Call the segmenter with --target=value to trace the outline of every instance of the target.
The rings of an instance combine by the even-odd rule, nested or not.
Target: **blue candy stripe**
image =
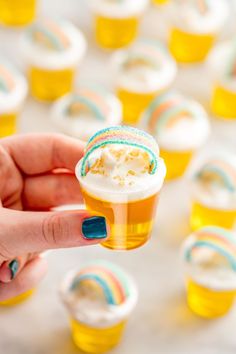
[[[53,36],[53,34],[45,28],[43,26],[35,25],[36,26],[31,29],[30,30],[31,35],[35,35],[37,31],[41,32],[44,35],[49,38],[49,41],[53,44],[55,48],[60,50],[64,50],[64,48],[62,44],[61,46],[60,40],[58,40],[56,36]]]
[[[152,140],[155,145],[157,145],[157,144],[153,136],[145,132],[130,126],[114,126],[106,128],[100,130],[96,133],[88,140],[87,145],[88,146],[92,140],[93,140],[98,136],[111,131],[129,131],[134,133],[140,136],[142,136],[150,140]]]
[[[97,105],[93,103],[90,99],[84,96],[80,95],[77,95],[75,96],[79,103],[81,103],[87,106],[94,114],[98,120],[104,121],[106,117],[104,115]],[[77,102],[77,101],[76,101],[72,103],[72,104]]]
[[[147,147],[137,143],[133,143],[128,141],[120,140],[116,140],[118,139],[114,138],[114,141],[110,140],[108,140],[93,146],[85,155],[82,162],[81,169],[81,176],[85,177],[86,173],[87,161],[89,157],[94,151],[103,146],[110,145],[119,144],[123,145],[136,147],[141,149],[147,152],[151,157],[152,158],[150,162],[153,167],[152,166],[151,174],[153,174],[156,172],[157,168],[157,159],[155,154],[148,148]]]
[[[189,114],[190,112],[192,115],[193,118],[195,118],[192,111],[191,113],[190,111],[187,106],[181,105],[177,105],[179,106],[173,106],[172,108],[166,109],[167,110],[163,113],[162,113],[161,117],[158,121],[158,124],[156,124],[156,129],[155,133],[156,133],[160,132],[161,128],[162,130],[168,122],[169,121],[178,114],[182,112],[186,112],[189,110]]]
[[[227,174],[224,173],[220,167],[214,166],[210,166],[208,165],[199,172],[196,174],[196,178],[202,177],[203,176],[205,172],[212,172],[217,174],[222,177],[223,181],[224,181],[227,188],[232,192],[234,192],[236,190],[236,186],[227,178]]]

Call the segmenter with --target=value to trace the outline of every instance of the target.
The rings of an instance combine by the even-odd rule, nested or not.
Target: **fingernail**
[[[11,279],[15,278],[15,276],[19,268],[19,264],[18,260],[15,259],[13,260],[9,263],[8,268],[10,269],[11,273]]]
[[[95,216],[86,219],[85,218],[82,224],[82,232],[85,238],[88,239],[102,239],[107,237],[107,233],[106,224],[105,218],[100,216]]]

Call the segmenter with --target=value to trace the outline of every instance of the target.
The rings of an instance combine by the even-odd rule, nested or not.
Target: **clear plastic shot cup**
[[[208,70],[211,74],[212,79],[211,98],[210,104],[212,112],[217,118],[221,118],[225,119],[234,120],[236,119],[236,82],[235,78],[236,58],[236,38],[227,41],[219,44],[213,49],[208,58],[207,63]]]
[[[197,102],[177,92],[173,91],[157,96],[150,104],[141,117],[140,126],[142,128],[155,137],[160,148],[160,156],[164,159],[167,169],[166,179],[168,180],[180,177],[184,174],[197,150],[206,142],[210,132],[210,128],[207,114],[202,106]]]
[[[123,123],[133,125],[137,124],[143,112],[154,98],[158,95],[168,90],[173,82],[177,72],[177,67],[175,61],[168,52],[164,44],[157,40],[146,38],[142,38],[125,50],[121,50],[114,53],[111,59],[111,64],[114,74],[114,84],[117,95],[122,104],[123,110]]]
[[[4,58],[0,57],[0,138],[16,133],[17,129],[17,119],[22,108],[24,102],[27,95],[28,90],[26,81],[24,77]]]
[[[126,46],[135,40],[138,34],[139,26],[142,17],[148,4],[148,0],[112,0],[114,1],[106,0],[88,0],[94,17],[95,36],[97,42],[101,47],[109,49],[117,49]]]
[[[225,24],[229,14],[228,3],[223,0],[206,0],[194,1],[176,0],[170,3],[170,22],[169,47],[172,54],[176,61],[183,63],[194,63],[204,61],[219,35],[219,33]]]
[[[86,51],[86,41],[84,36],[80,30],[70,22],[60,19],[43,19],[36,22],[26,29],[21,39],[21,45],[23,56],[24,56],[27,68],[31,94],[37,99],[41,101],[52,101],[62,96],[71,91],[74,85],[75,76]]]
[[[228,152],[217,152],[205,160],[197,170],[193,173],[190,186],[192,191],[191,193],[192,203],[190,220],[190,224],[193,230],[194,230],[207,225],[215,225],[232,230],[236,225],[236,155]]]
[[[97,133],[89,140],[85,149],[85,154],[76,167],[76,175],[80,183],[85,204],[87,209],[95,211],[105,216],[110,224],[111,230],[111,236],[101,244],[108,248],[119,250],[126,250],[135,248],[140,246],[147,242],[151,234],[155,219],[157,206],[160,192],[164,179],[166,171],[164,162],[159,156],[159,150],[155,139],[148,134],[140,130],[134,128],[123,126],[116,126],[102,130]]]
[[[136,286],[134,282],[126,272],[118,266],[107,261],[99,260],[88,264],[77,270],[73,270],[66,275],[61,285],[60,290],[61,298],[68,312],[72,337],[75,344],[80,350],[89,353],[104,353],[110,350],[119,344],[126,326],[126,324],[137,302],[138,294]]]
[[[187,238],[183,245],[184,270],[188,305],[193,312],[202,317],[209,318],[215,318],[227,314],[231,309],[235,301],[236,289],[236,235],[228,230],[214,226],[207,226],[196,231]]]

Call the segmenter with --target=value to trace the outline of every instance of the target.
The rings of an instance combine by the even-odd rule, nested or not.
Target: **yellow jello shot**
[[[194,154],[205,142],[209,135],[210,129],[206,112],[199,103],[176,92],[168,92],[159,96],[153,101],[151,103],[143,115],[139,126],[147,131],[156,138],[157,141],[160,148],[160,155],[164,159],[167,170],[166,180],[177,178],[183,175],[192,159]]]
[[[211,97],[211,108],[214,115],[220,118],[231,119],[236,119],[236,104],[235,106],[236,98],[236,43],[235,39],[218,45],[213,50],[209,56],[208,61],[209,72],[210,71],[212,75],[213,85]]]
[[[163,5],[168,3],[170,1],[168,0],[152,0],[152,2],[156,5]]]
[[[26,31],[22,38],[21,45],[28,69],[28,73],[31,93],[36,99],[44,101],[52,101],[62,96],[71,91],[74,85],[74,81],[77,68],[85,54],[86,48],[86,42],[82,32],[72,24],[64,20],[57,20],[45,19],[35,23],[30,27]]]
[[[52,108],[51,114],[54,124],[63,132],[74,137],[87,141],[90,137],[98,131],[106,127],[120,124],[122,119],[122,109],[121,104],[115,95],[105,89],[102,86],[94,84],[95,85],[87,85],[81,86],[72,93],[66,95],[55,102]]]
[[[223,0],[173,0],[170,6],[170,23],[169,46],[171,53],[178,62],[183,63],[191,63],[200,62],[204,60],[218,37],[218,34],[223,27],[228,17],[229,11],[227,2]]]
[[[189,236],[183,244],[184,270],[186,282],[187,301],[190,308],[194,313],[202,317],[209,318],[216,318],[224,315],[230,311],[235,301],[236,289],[236,234],[225,229],[214,226],[210,226],[199,229]]]
[[[0,57],[0,138],[14,134],[17,130],[17,118],[21,110],[22,106],[27,94],[27,84],[25,78],[9,63],[4,59]]]
[[[148,0],[90,0],[91,9],[93,13],[95,24],[95,34],[97,43],[104,48],[115,49],[123,47],[134,41],[138,34],[139,22],[148,4]]]
[[[68,312],[72,335],[73,340],[76,346],[81,350],[88,353],[104,353],[110,350],[119,344],[128,319],[136,304],[138,295],[136,286],[130,276],[122,269],[116,265],[106,261],[98,260],[86,265],[79,270],[75,270],[68,273],[61,285],[60,291],[61,297]]]
[[[102,242],[102,246],[115,250],[127,250],[139,247],[146,243],[150,237],[153,228],[160,191],[162,187],[166,171],[164,162],[159,156],[159,148],[154,138],[143,131],[134,128],[123,126],[113,126],[100,131],[90,138],[85,149],[85,154],[76,167],[76,175],[80,183],[85,204],[88,210],[92,210],[106,217],[111,229],[111,235],[106,241]]]
[[[236,155],[229,153],[217,153],[206,160],[194,173],[192,180],[192,206],[190,222],[191,226],[194,230],[207,225],[215,225],[229,229],[236,227]]]
[[[36,11],[37,0],[0,0],[0,24],[1,24],[9,26],[20,26],[25,25],[31,22],[32,22],[35,17]]]
[[[175,78],[177,70],[176,64],[162,43],[158,41],[150,39],[142,39],[127,50],[120,51],[114,54],[112,60],[112,65],[114,72],[114,77],[117,94],[123,105],[123,122],[130,124],[135,124],[139,121],[141,114],[156,96],[169,88]]]
[[[28,290],[28,291],[21,294],[12,298],[8,299],[4,301],[0,301],[0,307],[2,306],[7,307],[14,306],[22,303],[32,296],[34,294],[35,290],[36,289],[30,289],[32,290]]]

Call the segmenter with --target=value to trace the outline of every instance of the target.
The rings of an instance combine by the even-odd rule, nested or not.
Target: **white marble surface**
[[[236,350],[235,326],[236,322],[236,311],[232,311],[227,317],[217,320],[209,321],[198,318],[189,311],[185,302],[184,286],[179,251],[180,243],[189,232],[188,220],[189,204],[185,179],[165,185],[162,195],[157,216],[157,223],[151,241],[140,249],[128,252],[112,252],[98,246],[84,249],[78,249],[54,251],[48,256],[49,273],[38,289],[37,293],[26,303],[13,308],[0,309],[0,354],[75,354],[79,352],[71,341],[66,313],[59,300],[57,291],[59,283],[64,273],[72,267],[77,266],[88,260],[103,257],[116,262],[125,267],[136,279],[140,292],[139,304],[130,321],[123,341],[119,347],[112,352],[116,354],[200,354],[233,354]],[[78,80],[96,80],[108,86],[112,84],[107,65],[110,54],[102,51],[94,45],[89,15],[86,9],[86,0],[44,0],[39,13],[58,14],[71,19],[83,29],[90,44],[89,51]],[[174,86],[197,98],[207,106],[210,86],[206,68],[202,66],[181,67]],[[29,98],[20,123],[20,132],[41,131],[55,131],[49,120],[49,107],[38,103]],[[202,151],[204,153],[217,146],[223,146],[236,151],[236,124],[212,119],[213,135]],[[13,30],[0,29],[0,50],[22,67],[21,57],[18,50],[18,32]],[[157,11],[151,9],[145,18],[142,29],[142,34],[151,34],[155,37],[162,36],[164,27]]]

